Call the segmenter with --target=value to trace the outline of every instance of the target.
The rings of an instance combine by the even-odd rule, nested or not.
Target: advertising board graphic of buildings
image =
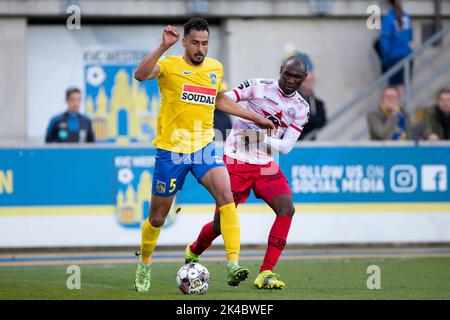
[[[121,225],[129,227],[139,227],[142,221],[148,218],[148,214],[150,206],[151,196],[151,173],[147,170],[143,170],[136,179],[135,178],[135,172],[128,168],[118,170],[118,178],[119,186],[116,198],[116,210],[118,221]],[[135,179],[137,183],[132,183]]]
[[[106,64],[97,63],[93,64],[86,64],[84,70],[86,114],[91,118],[97,142],[114,142],[121,145],[137,142],[150,142],[155,138],[157,125],[157,116],[159,109],[160,100],[157,80],[151,80],[140,83],[134,79],[133,75],[137,64]]]
[[[115,198],[116,208],[116,217],[119,224],[124,227],[133,228],[140,228],[143,221],[148,218],[151,200],[152,186],[152,168],[154,165],[154,157],[150,156],[126,157],[117,157],[115,166],[116,182]],[[172,207],[167,217],[164,228],[170,227],[175,220],[176,214],[176,200],[175,198]],[[124,161],[130,160],[123,166]]]

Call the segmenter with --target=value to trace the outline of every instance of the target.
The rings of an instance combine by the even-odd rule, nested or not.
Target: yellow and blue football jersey
[[[206,57],[201,65],[195,66],[186,63],[182,56],[168,56],[157,62],[161,70],[157,76],[161,95],[161,105],[158,117],[157,135],[153,142],[157,148],[178,153],[192,153],[203,148],[214,139],[213,122],[215,104],[217,93],[221,91],[221,84],[223,80],[223,66],[219,61]]]

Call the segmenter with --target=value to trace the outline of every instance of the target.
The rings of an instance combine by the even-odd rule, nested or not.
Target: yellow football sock
[[[239,258],[240,248],[240,226],[238,214],[236,208],[235,203],[231,203],[224,205],[219,208],[220,214],[220,219],[221,231],[224,241],[227,258],[228,263],[237,262]]]
[[[146,219],[142,226],[141,251],[141,262],[145,264],[150,264],[152,260],[151,256],[154,250],[160,233],[161,227],[157,228],[153,227],[150,223],[148,219]]]

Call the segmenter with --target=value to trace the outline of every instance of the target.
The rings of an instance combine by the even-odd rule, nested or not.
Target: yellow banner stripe
[[[419,203],[337,203],[315,204],[295,204],[296,212],[298,215],[304,212],[325,213],[368,213],[372,212],[383,213],[390,213],[394,212],[398,213],[419,212],[430,213],[435,212],[446,213],[450,213],[450,202],[434,203],[424,203]],[[114,215],[116,211],[115,205],[100,205],[98,206],[28,206],[0,207],[0,216],[76,216],[89,215],[93,216],[98,215]],[[186,214],[190,215],[197,214],[213,214],[215,210],[214,205],[197,205],[190,204],[186,205],[177,205],[174,207],[181,207],[180,214]],[[242,214],[268,214],[273,212],[267,204],[245,204],[238,207],[238,212]]]
[[[104,206],[28,206],[6,207],[0,207],[0,216],[55,216],[53,215],[62,216],[85,215],[111,215],[115,213],[115,207],[111,205],[106,205]]]
[[[343,213],[380,212],[378,213],[389,212],[443,212],[450,213],[450,202],[445,202],[441,203],[351,203],[353,204],[345,203],[308,204],[295,203],[296,214],[301,214],[302,212],[327,213],[332,213],[336,212]],[[272,209],[267,204],[263,204],[246,204],[238,206],[238,212],[245,214],[273,213]],[[201,214],[214,212],[214,205],[181,205],[181,214]]]

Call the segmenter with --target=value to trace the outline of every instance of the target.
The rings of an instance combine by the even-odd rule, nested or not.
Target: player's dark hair
[[[209,32],[208,23],[205,19],[197,17],[193,17],[195,18],[192,18],[184,24],[184,36],[189,35],[189,34],[191,30],[202,31],[207,31],[209,35]]]
[[[81,94],[81,90],[79,88],[75,87],[71,87],[67,89],[65,94],[66,100],[67,101],[73,93],[77,93]]]

